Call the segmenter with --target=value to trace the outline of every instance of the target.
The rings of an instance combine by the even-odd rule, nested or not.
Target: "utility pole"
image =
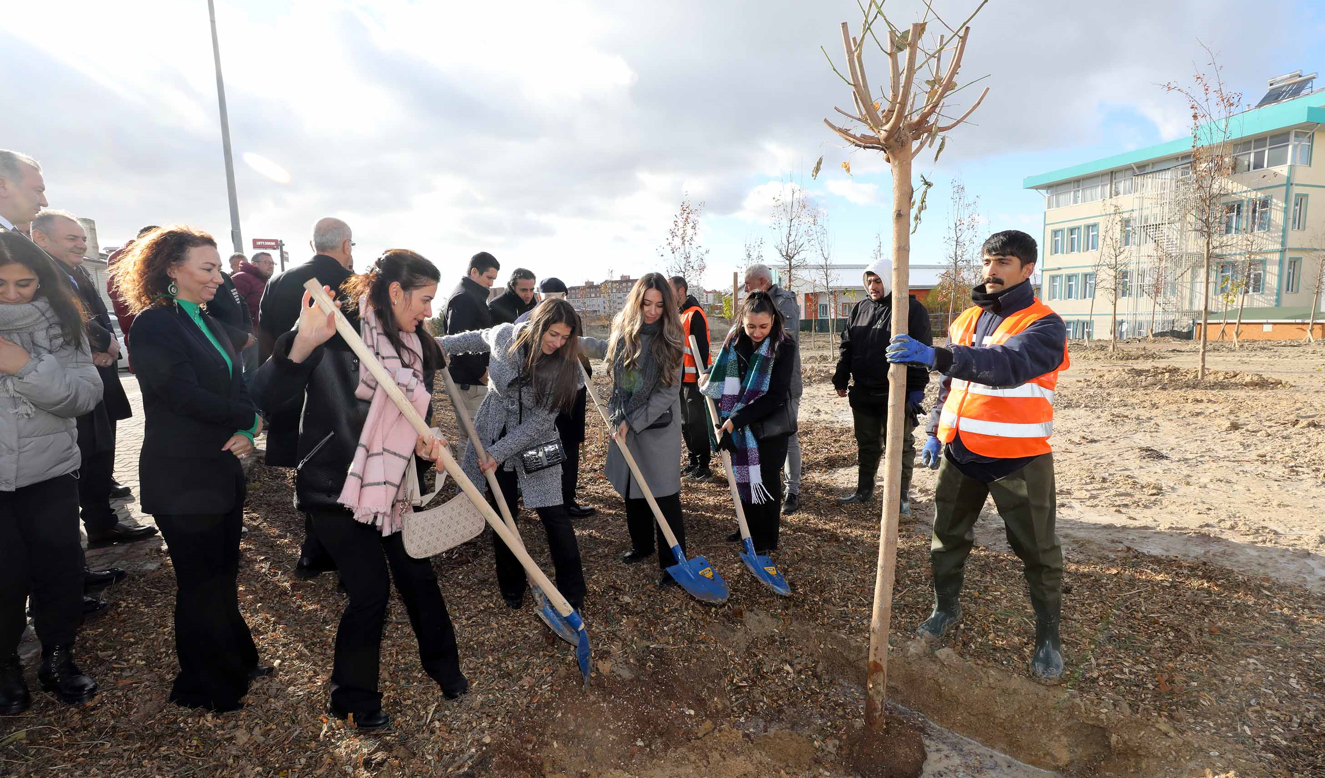
[[[208,0],[208,6],[214,55],[220,119],[227,183],[230,216],[232,225],[231,234],[235,253],[244,253],[244,248],[241,233],[227,111],[224,90],[213,0]]]

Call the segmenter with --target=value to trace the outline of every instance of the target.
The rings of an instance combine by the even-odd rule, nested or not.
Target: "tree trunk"
[[[1086,338],[1088,342],[1093,339],[1093,313],[1095,302],[1095,290],[1091,289],[1092,293],[1088,317],[1088,331],[1086,334]]]
[[[1240,329],[1243,315],[1243,311],[1247,295],[1245,286],[1239,298],[1239,303],[1237,316],[1235,326],[1233,332],[1233,344],[1236,351],[1239,347]]]
[[[1318,268],[1318,276],[1309,305],[1310,313],[1305,341],[1309,343],[1314,343],[1314,329],[1315,315],[1320,302],[1322,286],[1325,286],[1325,267]],[[1320,261],[1325,264],[1325,257],[1321,257]]]
[[[1155,293],[1152,297],[1152,313],[1148,333],[1148,339],[1153,341],[1157,309],[1158,297],[1162,287],[1158,287],[1154,290]]]
[[[885,710],[888,646],[897,551],[898,526],[901,491],[902,446],[906,393],[906,365],[892,364],[889,369],[889,389],[884,467],[884,490],[870,638],[867,684],[866,722],[872,732],[881,732],[886,728]],[[893,186],[893,262],[891,327],[894,335],[907,334],[909,314],[909,263],[910,211],[913,195],[911,141],[907,133],[901,133],[902,137],[889,148]]]
[[[1210,278],[1212,255],[1211,235],[1205,235],[1203,266],[1204,270],[1203,288],[1202,319],[1198,357],[1198,370],[1197,381],[1200,382],[1205,377],[1210,305]]]
[[[1112,295],[1110,343],[1109,349],[1111,353],[1116,351],[1118,326],[1117,328],[1117,302],[1118,298],[1117,289],[1117,280],[1115,274],[1114,289]]]

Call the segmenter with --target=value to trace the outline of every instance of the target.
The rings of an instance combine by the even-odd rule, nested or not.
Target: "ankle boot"
[[[31,696],[23,678],[23,669],[16,651],[0,661],[0,715],[15,715],[29,709],[31,702]]]
[[[962,612],[959,601],[960,584],[954,587],[946,587],[942,590],[935,588],[935,603],[931,615],[917,629],[918,636],[928,639],[936,640],[944,636],[959,620]]]
[[[1035,648],[1031,664],[1031,675],[1037,681],[1047,684],[1056,684],[1061,682],[1065,667],[1062,654],[1059,630],[1061,605],[1053,606],[1037,601],[1033,601],[1036,618]]]
[[[874,489],[874,478],[873,474],[867,475],[866,468],[862,468],[858,473],[858,483],[854,493],[846,497],[838,498],[838,503],[844,505],[860,503],[868,503],[872,500]]]
[[[903,482],[901,485],[901,495],[899,515],[903,517],[911,517],[910,495],[909,493],[910,487],[909,482]]]
[[[42,646],[42,664],[37,676],[44,691],[55,692],[64,703],[72,704],[84,703],[93,699],[98,691],[98,685],[77,667],[74,661],[72,644],[55,646]]]

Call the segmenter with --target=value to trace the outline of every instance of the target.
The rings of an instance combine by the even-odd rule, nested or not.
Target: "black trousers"
[[[25,606],[30,595],[35,629],[43,645],[72,645],[82,621],[83,570],[76,479],[71,473],[7,492],[0,492],[0,658],[16,650],[26,626]]]
[[[535,509],[544,527],[555,571],[555,583],[558,590],[577,611],[582,609],[587,588],[583,572],[581,556],[572,523],[564,505]],[[513,600],[522,598],[527,586],[524,568],[505,543],[493,532],[494,553],[499,587],[504,598]],[[499,468],[496,475],[503,495],[507,501],[513,516],[517,516],[518,476],[514,471],[507,471]],[[495,503],[495,496],[489,493],[489,500]]]
[[[566,460],[562,464],[561,486],[564,506],[569,506],[577,503],[576,496],[579,472],[580,448],[581,444],[568,442],[563,438],[562,442],[566,453]]]
[[[690,460],[706,467],[710,462],[711,457],[710,440],[710,430],[711,426],[704,397],[696,383],[683,383],[681,393],[682,434]]]
[[[625,499],[627,523],[633,550],[644,553],[652,553],[656,543],[660,570],[678,563],[645,497]],[[654,497],[684,554],[686,548],[685,527],[679,492],[665,497]]]
[[[348,594],[348,602],[337,631],[331,686],[332,701],[346,711],[364,713],[380,710],[382,697],[378,689],[381,641],[388,608],[392,577],[403,602],[419,646],[420,661],[426,673],[445,690],[461,690],[468,684],[461,671],[453,627],[430,559],[414,559],[406,553],[401,532],[383,538],[378,527],[356,521],[348,509],[322,509],[311,513],[317,537],[335,561]]]
[[[119,519],[110,505],[110,492],[113,484],[114,452],[114,442],[109,450],[84,455],[81,462],[77,490],[81,511],[82,520],[89,533],[107,532],[115,527]],[[110,421],[112,440],[114,440],[116,422]]]
[[[174,615],[175,643],[180,668],[169,698],[178,705],[220,711],[235,710],[248,689],[250,671],[258,666],[258,653],[248,626],[239,610],[237,584],[245,485],[241,479],[236,479],[237,495],[234,508],[225,514],[153,515],[166,542],[175,571],[177,587]]]
[[[321,569],[336,569],[336,564],[331,555],[318,538],[314,528],[313,516],[309,513],[305,513],[304,539],[301,545],[300,556],[309,562],[313,567]]]
[[[752,541],[757,551],[770,551],[778,548],[782,500],[784,496],[782,477],[790,436],[782,436],[758,441],[761,479],[771,498],[758,504],[741,501],[750,530]]]

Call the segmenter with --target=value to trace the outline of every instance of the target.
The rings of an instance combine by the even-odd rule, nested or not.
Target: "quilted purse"
[[[412,558],[425,559],[468,542],[481,534],[486,524],[483,516],[463,492],[437,507],[414,512],[406,516],[403,532],[403,540],[406,551]],[[445,482],[445,473],[439,471],[436,490],[426,495],[421,494],[415,463],[411,460],[406,469],[406,489],[414,506],[421,508],[430,503],[440,491]]]

